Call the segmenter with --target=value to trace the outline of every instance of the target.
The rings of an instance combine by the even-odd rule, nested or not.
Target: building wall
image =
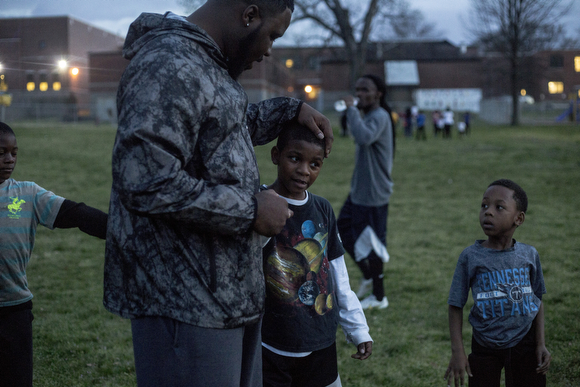
[[[122,74],[129,63],[122,55],[121,49],[110,52],[96,53],[89,54],[89,76],[92,116],[97,122],[117,122],[116,94]],[[272,58],[265,57],[262,62],[255,63],[252,69],[244,72],[238,79],[248,95],[249,102],[258,102],[265,99],[281,96],[295,96],[294,79],[286,67]]]
[[[123,44],[123,39],[115,35],[95,27],[71,18],[68,18],[68,31],[67,35],[68,41],[68,54],[69,68],[75,67],[79,69],[79,74],[76,76],[71,75],[69,70],[70,89],[75,95],[77,99],[80,103],[85,104],[90,101],[89,84],[89,75],[90,71],[89,60],[89,53],[116,50]],[[90,112],[84,112],[85,115]]]
[[[435,61],[429,60],[417,61],[420,85],[396,86],[387,86],[388,94],[387,99],[394,109],[401,110],[413,103],[413,92],[417,89],[446,89],[469,88],[482,88],[481,65],[481,60],[471,59],[457,59],[459,60]],[[329,61],[322,64],[321,72],[322,86],[325,98],[323,105],[326,109],[330,109],[335,101],[339,99],[347,93],[353,93],[349,86],[349,69],[346,61]],[[384,61],[374,61],[366,64],[364,73],[370,73],[385,78]]]
[[[580,96],[578,93],[580,89],[580,49],[578,50],[545,51],[537,54],[538,66],[544,69],[539,79],[539,92],[544,96],[539,99],[546,100],[560,101],[564,99],[568,99],[573,96]],[[562,93],[551,93],[549,89],[549,82],[562,82],[563,88]]]
[[[432,61],[418,62],[418,66],[420,77],[420,87],[429,89],[452,88],[478,88],[482,86],[480,77],[481,71],[481,60],[462,60],[460,61]]]
[[[117,123],[116,95],[117,91],[122,74],[129,63],[129,61],[123,57],[120,49],[111,52],[93,53],[89,53],[89,86],[91,102],[91,116],[96,122],[100,122]]]

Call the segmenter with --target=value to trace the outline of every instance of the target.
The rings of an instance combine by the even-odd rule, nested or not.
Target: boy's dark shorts
[[[532,326],[530,330],[516,346],[505,349],[493,349],[487,348],[481,345],[472,337],[472,353],[468,356],[469,363],[473,376],[469,378],[469,387],[500,387],[501,370],[505,367],[505,387],[546,387],[546,375],[536,374],[537,363],[536,352],[535,330]]]
[[[336,342],[330,346],[319,351],[313,351],[309,356],[296,358],[279,355],[262,346],[263,375],[263,387],[322,387],[327,386],[335,382],[338,377]]]
[[[14,306],[0,308],[0,387],[11,387],[16,386],[23,387],[32,386],[33,353],[32,344],[32,323],[33,319],[32,308],[32,300],[22,304]]]

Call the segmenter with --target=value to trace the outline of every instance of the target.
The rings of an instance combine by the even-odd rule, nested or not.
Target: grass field
[[[367,317],[375,343],[372,357],[363,363],[349,358],[354,348],[346,344],[342,332],[338,331],[339,367],[344,386],[446,386],[443,376],[450,354],[446,299],[457,257],[463,249],[484,236],[478,225],[478,212],[482,193],[490,182],[498,178],[510,178],[519,183],[528,193],[530,204],[525,223],[515,234],[516,239],[534,245],[540,253],[548,292],[545,297],[547,347],[554,357],[547,381],[550,386],[580,386],[580,380],[580,261],[580,126],[490,127],[476,122],[469,138],[445,140],[429,138],[425,143],[398,137],[394,173],[395,189],[389,208],[388,247],[392,259],[385,267],[386,289],[390,304],[386,310],[368,312]],[[34,386],[136,386],[129,322],[106,312],[102,305],[102,289],[104,242],[87,236],[76,230],[50,230],[40,228],[27,276],[34,295]],[[115,128],[106,126],[49,124],[14,124],[20,149],[14,179],[31,180],[65,197],[107,210],[110,187],[110,161]],[[332,153],[311,191],[329,199],[337,213],[348,193],[354,158],[354,147],[351,139],[337,137]],[[263,183],[272,183],[276,171],[269,160],[270,146],[257,148]],[[357,288],[360,275],[348,259],[352,287]],[[465,321],[464,341],[470,343],[470,325]]]

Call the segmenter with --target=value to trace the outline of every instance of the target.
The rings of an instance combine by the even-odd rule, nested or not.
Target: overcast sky
[[[150,12],[163,13],[167,11],[172,11],[178,14],[184,14],[185,10],[174,0],[0,0],[0,17],[55,16],[70,16],[124,37],[131,22],[142,12]],[[443,1],[427,0],[408,0],[412,7],[421,10],[429,22],[435,23],[437,30],[441,32],[441,38],[446,38],[456,44],[467,43],[471,40],[464,26],[468,19],[468,13],[471,0],[447,0]],[[578,26],[578,20],[580,20],[580,0],[573,0],[574,5],[567,18],[566,22],[570,35]],[[281,43],[292,43],[288,40]]]

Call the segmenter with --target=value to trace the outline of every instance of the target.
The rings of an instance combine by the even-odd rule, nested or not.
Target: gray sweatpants
[[[165,317],[144,317],[131,320],[137,381],[138,387],[197,387],[262,387],[261,328],[261,322],[235,329],[210,329],[197,327]]]

